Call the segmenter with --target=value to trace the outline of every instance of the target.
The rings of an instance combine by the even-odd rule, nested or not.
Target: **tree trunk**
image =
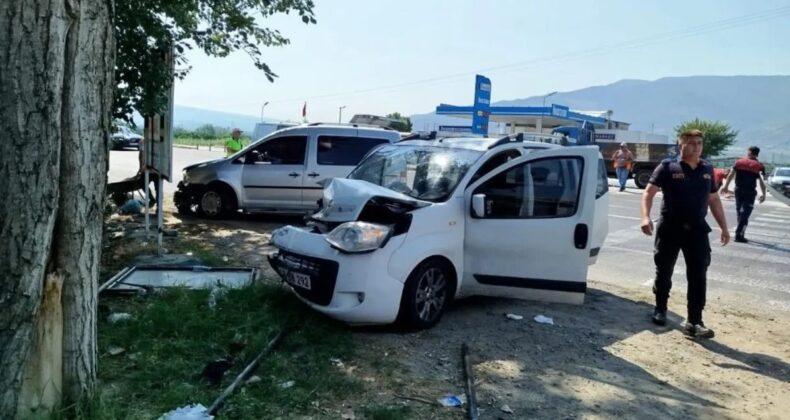
[[[59,403],[61,395],[69,402],[91,397],[96,381],[96,300],[112,96],[115,45],[111,20],[113,0],[0,0],[0,134],[0,164],[0,269],[0,393],[0,417],[27,416],[31,409],[51,409]]]

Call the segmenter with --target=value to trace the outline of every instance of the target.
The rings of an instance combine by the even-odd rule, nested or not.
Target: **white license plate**
[[[311,280],[310,276],[301,273],[291,272],[289,275],[290,283],[295,286],[303,288],[307,290],[311,290]]]

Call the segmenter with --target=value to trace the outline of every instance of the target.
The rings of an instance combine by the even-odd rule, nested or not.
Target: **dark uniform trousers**
[[[736,231],[736,237],[744,237],[746,227],[748,224],[748,220],[753,210],[757,193],[753,190],[750,191],[740,190],[736,187],[735,196],[737,219],[738,225]]]
[[[667,304],[672,284],[672,276],[679,252],[682,250],[686,266],[688,286],[687,297],[688,312],[689,322],[696,324],[702,321],[702,312],[704,308],[706,299],[706,275],[710,261],[711,250],[708,237],[710,228],[704,221],[695,225],[676,223],[665,223],[662,219],[657,226],[654,245],[654,261],[656,265],[656,273],[653,290],[656,297],[656,308],[660,310],[667,310]]]

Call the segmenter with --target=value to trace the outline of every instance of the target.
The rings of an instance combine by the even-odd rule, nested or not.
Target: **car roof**
[[[528,141],[518,141],[514,138],[509,141],[503,141],[507,137],[497,138],[469,137],[439,137],[441,138],[427,140],[425,139],[410,139],[401,141],[396,144],[401,145],[416,145],[445,148],[457,148],[485,152],[494,146],[515,145],[519,148],[533,148],[546,149],[562,147],[556,144]]]
[[[281,129],[280,131],[287,131],[303,129],[321,129],[325,128],[336,129],[362,130],[367,131],[372,131],[394,133],[399,133],[391,129],[387,129],[377,126],[361,124],[335,123],[328,123],[318,122],[316,123],[302,124]]]

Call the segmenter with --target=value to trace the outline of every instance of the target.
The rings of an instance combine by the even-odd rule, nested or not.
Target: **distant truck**
[[[657,165],[666,158],[676,156],[677,152],[676,143],[667,136],[648,133],[639,131],[604,129],[596,129],[589,127],[562,126],[554,129],[551,134],[562,136],[562,143],[569,145],[585,145],[594,144],[598,145],[605,160],[609,177],[616,177],[615,170],[611,159],[614,153],[618,150],[620,143],[625,142],[634,156],[631,174],[637,187],[643,190],[647,186],[650,176]]]

